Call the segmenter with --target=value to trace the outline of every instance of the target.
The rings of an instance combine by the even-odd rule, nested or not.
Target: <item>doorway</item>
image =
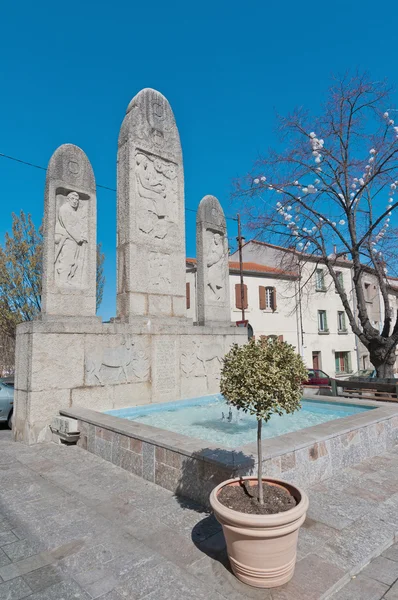
[[[313,369],[318,370],[322,369],[321,368],[321,352],[319,351],[313,351],[312,354],[312,363]]]

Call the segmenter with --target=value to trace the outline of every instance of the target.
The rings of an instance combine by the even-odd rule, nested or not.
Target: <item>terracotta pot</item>
[[[292,577],[295,569],[298,534],[299,529],[306,517],[309,502],[306,494],[297,487],[277,479],[263,478],[267,483],[282,487],[292,494],[297,501],[297,505],[288,511],[269,515],[256,515],[242,513],[228,508],[221,503],[217,497],[223,487],[229,485],[239,485],[240,478],[228,480],[215,487],[210,496],[210,503],[217,519],[222,526],[227,546],[227,550],[232,570],[238,579],[251,586],[262,588],[272,588],[287,583]],[[253,476],[241,478],[249,481],[251,485],[257,484],[257,478]]]

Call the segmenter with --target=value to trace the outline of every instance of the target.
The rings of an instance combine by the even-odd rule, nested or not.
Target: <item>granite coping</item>
[[[120,434],[136,438],[190,457],[200,458],[205,461],[224,466],[246,466],[253,465],[253,461],[257,456],[257,447],[255,442],[240,446],[234,449],[177,433],[84,408],[75,407],[59,410],[62,415],[87,422],[98,427],[103,427]],[[324,397],[318,396],[317,401],[328,403],[338,402],[339,404],[371,406],[375,409],[341,418],[286,434],[263,440],[263,461],[272,458],[310,446],[314,444],[358,430],[398,416],[398,403],[396,404],[359,400],[354,402],[337,397]]]

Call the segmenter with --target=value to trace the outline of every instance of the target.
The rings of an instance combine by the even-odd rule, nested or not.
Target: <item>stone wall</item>
[[[179,495],[186,496],[206,506],[211,489],[228,478],[255,473],[256,460],[252,445],[244,446],[235,450],[217,447],[209,443],[109,415],[100,415],[88,410],[72,409],[61,413],[78,420],[78,428],[81,434],[79,445],[91,452],[134,474],[153,482]],[[263,476],[278,478],[301,487],[307,487],[330,477],[341,470],[387,451],[398,443],[398,407],[386,407],[361,415],[357,423],[347,427],[348,419],[334,420],[335,431],[315,439],[316,434],[314,430],[323,425],[264,441],[263,458]],[[283,439],[289,436],[293,442],[289,449]]]
[[[242,339],[241,331],[228,325],[218,327],[216,331],[209,327],[196,327],[187,323],[179,326],[153,325],[149,333],[146,325],[131,325],[123,323],[77,322],[72,320],[60,321],[36,321],[20,325],[18,329],[15,389],[16,402],[14,418],[14,435],[16,439],[32,443],[49,440],[51,436],[49,425],[53,416],[57,415],[60,409],[78,406],[100,411],[211,394],[219,392],[219,377],[221,358],[235,341],[241,343]]]

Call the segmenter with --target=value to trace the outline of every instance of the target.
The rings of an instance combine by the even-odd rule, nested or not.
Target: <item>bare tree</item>
[[[387,274],[396,271],[397,263],[396,233],[390,226],[391,215],[398,205],[394,198],[398,183],[398,128],[393,121],[394,109],[389,109],[389,90],[385,82],[372,82],[366,74],[334,80],[321,116],[313,119],[301,108],[280,121],[282,151],[269,150],[267,154],[257,160],[251,173],[236,183],[236,196],[245,204],[248,227],[261,231],[268,241],[275,241],[284,247],[292,249],[297,258],[304,261],[309,255],[326,265],[343,305],[353,331],[366,348],[379,377],[394,377],[395,347],[398,342],[398,318],[394,317],[389,298],[390,285]],[[363,282],[363,275],[370,272],[377,278],[384,307],[384,321],[380,330],[376,328],[369,317]],[[335,269],[337,263],[344,259],[351,261],[357,313],[355,314]]]

